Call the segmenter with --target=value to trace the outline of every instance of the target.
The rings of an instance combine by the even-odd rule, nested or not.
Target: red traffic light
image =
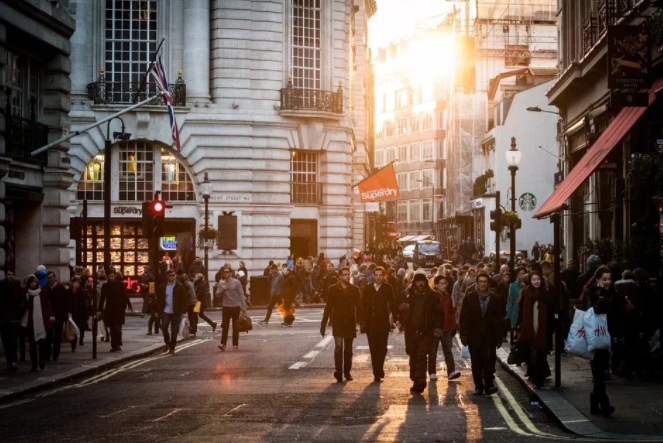
[[[163,202],[161,201],[154,201],[152,205],[152,211],[155,213],[162,213],[164,210],[165,206]]]

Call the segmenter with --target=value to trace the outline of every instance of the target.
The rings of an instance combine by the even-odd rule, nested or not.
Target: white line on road
[[[368,350],[370,349],[369,346],[367,346],[361,345],[363,346],[358,346],[354,349],[359,350]],[[393,349],[393,345],[389,345],[388,344],[387,349]]]
[[[318,355],[320,352],[320,350],[313,350],[303,356],[302,358],[309,359],[311,359]]]
[[[231,413],[241,408],[242,407],[247,406],[247,404],[242,404],[232,409],[225,414],[223,415],[226,416],[230,416]]]
[[[297,362],[295,363],[288,368],[292,370],[295,369],[299,369],[306,366],[307,364],[307,362]]]
[[[185,408],[177,408],[172,411],[164,416],[158,418],[151,421],[155,422],[163,420],[176,413],[184,409]]]
[[[132,409],[136,407],[137,406],[131,406],[129,407],[104,416],[99,416],[99,418],[104,418],[104,419],[127,411]]]
[[[322,339],[319,343],[315,345],[315,348],[323,348],[333,341],[334,337],[330,335]]]

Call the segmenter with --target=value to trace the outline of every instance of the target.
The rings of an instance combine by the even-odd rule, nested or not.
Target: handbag
[[[200,313],[201,309],[201,301],[198,301],[194,307],[193,312],[198,313]]]
[[[507,360],[507,364],[519,366],[529,360],[529,347],[528,343],[517,341],[511,346]]]
[[[99,319],[97,323],[97,328],[98,334],[101,338],[105,338],[106,336],[106,328],[103,319]]]
[[[250,317],[248,317],[244,311],[241,311],[237,322],[234,322],[234,328],[236,332],[247,332],[253,329],[252,321]]]
[[[461,356],[461,357],[465,359],[469,359],[471,358],[470,354],[469,347],[464,345],[463,347],[462,345]]]
[[[63,330],[62,335],[62,340],[63,342],[67,342],[75,340],[76,338],[75,332],[71,322],[67,321]]]
[[[179,329],[179,335],[184,339],[188,339],[190,336],[190,326],[188,318],[186,316],[181,319]]]

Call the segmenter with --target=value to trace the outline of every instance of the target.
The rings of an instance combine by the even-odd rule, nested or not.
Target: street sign
[[[650,88],[651,84],[649,77],[651,61],[650,39],[647,28],[641,25],[616,25],[608,27],[608,89],[615,89],[625,88],[630,89]]]

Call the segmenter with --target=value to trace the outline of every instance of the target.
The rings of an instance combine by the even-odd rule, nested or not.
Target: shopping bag
[[[63,342],[67,342],[75,340],[76,338],[75,332],[71,322],[67,321],[66,323],[65,321],[65,326],[62,333],[62,340]]]
[[[469,359],[471,358],[469,348],[468,346],[464,345],[463,347],[462,345],[461,356],[461,357],[465,359]]]
[[[507,364],[520,366],[522,363],[526,363],[529,359],[530,352],[529,343],[522,342],[517,340],[510,348],[510,352],[507,359]]]
[[[234,327],[235,331],[240,332],[247,332],[253,329],[251,318],[247,316],[245,312],[241,311],[238,319]]]
[[[195,306],[193,310],[196,313],[200,313],[201,307],[201,301],[198,301]]]
[[[179,329],[179,335],[184,339],[188,339],[190,335],[190,326],[188,318],[186,316],[181,319]]]
[[[605,350],[610,350],[611,344],[611,339],[608,331],[607,314],[595,314],[593,308],[590,308],[583,316],[583,322],[587,339],[588,351]]]
[[[106,336],[106,328],[103,319],[99,319],[97,324],[97,328],[98,334],[101,338],[105,338]]]
[[[68,322],[69,324],[73,326],[73,329],[76,340],[77,339],[80,337],[80,331],[78,327],[75,323],[71,317],[69,317]]]
[[[577,309],[575,309],[574,317],[566,340],[565,349],[566,353],[588,359],[593,359],[593,352],[589,352],[583,317],[587,312]]]

